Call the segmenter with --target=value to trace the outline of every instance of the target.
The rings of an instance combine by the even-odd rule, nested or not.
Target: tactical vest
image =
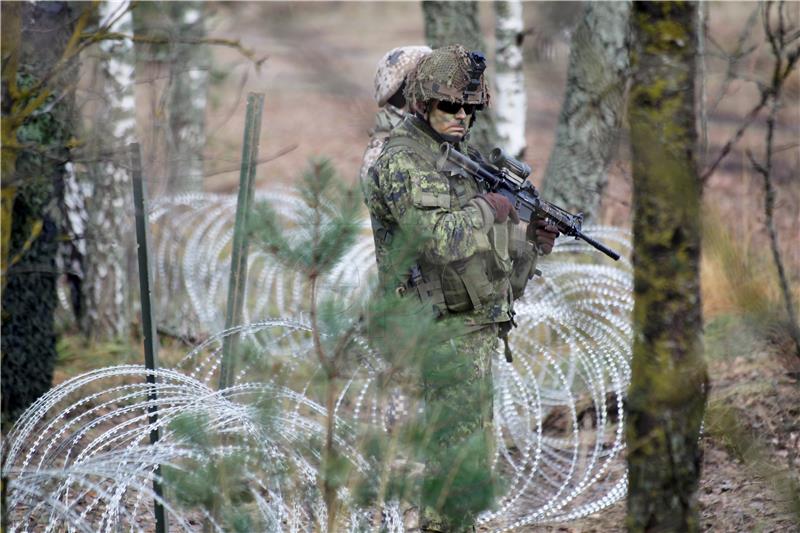
[[[509,251],[509,232],[507,223],[493,225],[488,233],[476,232],[477,252],[465,260],[439,265],[428,262],[422,256],[412,270],[406,283],[397,289],[401,292],[415,292],[423,302],[431,304],[435,313],[441,317],[454,313],[459,314],[474,310],[480,315],[482,310],[488,310],[481,324],[507,321],[511,320],[512,292],[509,280],[513,267]],[[470,187],[466,181],[474,178],[458,175],[448,175],[450,196],[422,193],[414,202],[423,207],[463,208],[477,193],[485,192],[479,183],[471,181],[474,187]],[[435,153],[411,137],[396,136],[389,139],[383,149],[383,154],[390,155],[403,149],[410,149],[430,164],[432,169],[438,169]],[[387,246],[391,241],[393,228],[384,228],[377,220],[372,219],[377,245],[380,240]],[[495,313],[489,311],[496,308],[505,310]]]

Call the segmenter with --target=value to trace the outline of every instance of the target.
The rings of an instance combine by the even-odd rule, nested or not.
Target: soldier
[[[375,76],[375,99],[380,109],[376,115],[375,126],[370,132],[370,141],[364,154],[359,176],[362,188],[369,170],[381,152],[384,142],[388,138],[390,131],[402,121],[406,113],[406,102],[403,92],[406,85],[406,76],[415,69],[420,60],[430,54],[431,50],[428,46],[406,46],[395,48],[386,53],[379,61]]]
[[[513,300],[521,296],[534,270],[538,253],[551,253],[558,229],[539,220],[523,228],[514,207],[504,196],[486,191],[474,178],[440,171],[437,165],[440,144],[447,141],[463,153],[477,159],[481,155],[468,147],[467,136],[478,112],[489,104],[489,90],[483,74],[486,65],[483,55],[456,45],[433,50],[408,77],[404,94],[413,112],[393,129],[363,187],[376,241],[376,256],[382,283],[390,286],[398,276],[390,262],[389,247],[397,234],[420,230],[430,237],[421,244],[416,264],[395,284],[398,292],[418,299],[441,320],[458,324],[459,335],[446,341],[454,348],[452,357],[423,362],[421,379],[425,406],[425,421],[435,440],[434,450],[427,458],[423,482],[423,502],[420,519],[421,531],[452,531],[444,516],[460,516],[461,526],[473,524],[476,515],[491,503],[494,483],[490,466],[492,443],[492,389],[491,364],[498,345],[498,336],[505,339],[513,321]]]

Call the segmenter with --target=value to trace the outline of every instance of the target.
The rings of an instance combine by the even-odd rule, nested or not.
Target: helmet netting
[[[462,45],[452,45],[437,49],[421,61],[416,70],[409,75],[405,92],[406,99],[413,102],[422,103],[432,99],[475,104],[488,104],[489,94],[484,75],[480,76],[480,89],[474,93],[468,94],[464,93],[470,82],[470,69],[472,64],[467,50]]]

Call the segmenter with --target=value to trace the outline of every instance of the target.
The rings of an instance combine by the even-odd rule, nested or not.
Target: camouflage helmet
[[[375,76],[375,98],[379,107],[383,107],[392,96],[401,86],[407,75],[416,68],[419,61],[431,53],[431,48],[427,46],[405,46],[395,48],[386,53],[379,62]]]
[[[488,86],[483,73],[486,67],[484,55],[480,52],[466,50],[462,45],[453,45],[436,49],[420,62],[416,70],[409,75],[405,91],[405,98],[412,103],[423,103],[432,99],[480,105],[488,105],[490,98]]]

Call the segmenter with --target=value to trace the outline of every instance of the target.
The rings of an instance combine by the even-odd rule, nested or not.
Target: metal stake
[[[153,315],[152,294],[150,284],[150,272],[148,252],[149,248],[149,237],[147,215],[145,205],[146,199],[145,184],[142,177],[141,157],[139,143],[133,143],[129,146],[134,198],[138,264],[141,302],[141,319],[144,341],[145,365],[148,371],[146,378],[147,383],[151,385],[148,389],[150,436],[151,445],[159,441],[159,431],[157,425],[158,415],[155,371],[157,367],[157,344],[156,327]],[[159,500],[164,498],[160,481],[161,469],[160,465],[156,468],[153,489],[157,497],[154,502],[154,509],[157,533],[166,533],[168,526],[163,506]]]
[[[241,323],[243,311],[247,271],[248,237],[247,219],[252,203],[254,180],[257,163],[261,121],[264,99],[264,93],[248,93],[247,109],[240,176],[240,182],[232,248],[232,256],[228,291],[225,330]],[[235,353],[238,346],[239,334],[226,336],[223,341],[219,386],[221,389],[229,387],[232,383],[235,365]]]

